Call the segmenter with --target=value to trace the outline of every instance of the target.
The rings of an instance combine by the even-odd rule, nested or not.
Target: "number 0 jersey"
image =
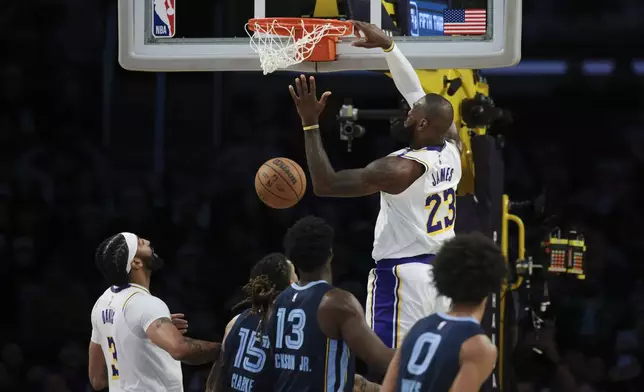
[[[146,330],[152,323],[160,318],[170,318],[169,309],[163,301],[149,293],[147,289],[139,285],[131,284],[122,288],[111,287],[96,301],[91,314],[92,329],[91,342],[101,345],[105,359],[110,392],[183,392],[181,364],[147,338]]]
[[[270,324],[270,332],[274,365],[273,375],[275,392],[353,392],[355,368],[355,359],[345,341],[327,338],[318,325],[318,307],[324,295],[334,287],[324,281],[315,281],[302,286],[294,283],[280,294],[275,302]]]
[[[477,335],[485,333],[477,320],[471,317],[455,317],[441,313],[437,313],[418,321],[412,328],[404,340],[401,349],[400,360],[395,390],[403,392],[448,392],[452,385],[460,369],[460,352],[462,344],[470,338]]]
[[[389,155],[417,161],[424,166],[425,171],[416,181],[400,194],[394,195],[381,192],[381,205],[375,229],[373,258],[376,262],[382,259],[394,259],[429,254],[436,254],[444,241],[454,236],[454,224],[456,216],[456,189],[462,175],[460,152],[452,142],[446,142],[442,147],[428,147],[418,150],[408,148],[397,151]]]

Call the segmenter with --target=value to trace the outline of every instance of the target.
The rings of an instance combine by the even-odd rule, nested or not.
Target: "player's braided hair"
[[[252,305],[252,312],[260,316],[260,323],[258,327],[258,331],[262,329],[271,306],[275,299],[290,283],[290,269],[289,264],[285,256],[280,253],[271,253],[263,258],[252,268],[249,282],[242,288]]]
[[[287,232],[284,238],[284,246],[287,257],[291,260],[298,269],[304,272],[311,272],[316,270],[327,263],[332,254],[332,250],[334,237],[334,230],[323,219],[313,216],[306,216],[295,223]]]
[[[435,260],[433,270],[433,276],[437,290],[442,295],[451,298],[454,304],[477,305],[488,295],[499,290],[507,271],[504,258],[498,246],[490,239],[478,232],[468,234],[460,234],[443,244]]]
[[[128,253],[128,248],[125,236],[118,234],[104,240],[97,249],[95,255],[95,264],[106,280],[110,285],[121,286],[129,283],[129,278],[126,272]]]

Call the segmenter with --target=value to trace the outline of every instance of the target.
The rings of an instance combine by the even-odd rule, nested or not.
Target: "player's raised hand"
[[[183,334],[187,333],[188,326],[188,322],[184,319],[185,315],[180,313],[176,314],[171,314],[171,320],[174,326]]]
[[[315,77],[310,76],[308,82],[304,74],[295,79],[295,87],[292,85],[289,86],[289,91],[295,103],[298,113],[302,120],[302,125],[305,126],[317,125],[319,121],[319,117],[326,105],[327,99],[332,93],[326,90],[318,100],[317,96]]]
[[[359,21],[352,21],[355,28],[355,34],[359,39],[353,42],[351,46],[366,48],[378,48],[386,49],[390,48],[393,43],[392,38],[388,36],[385,32],[376,26],[376,25]]]

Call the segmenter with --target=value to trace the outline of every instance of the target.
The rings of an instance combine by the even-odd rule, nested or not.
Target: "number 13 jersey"
[[[280,294],[276,300],[270,324],[271,332],[272,354],[274,362],[274,392],[325,392],[329,391],[340,392],[353,392],[355,369],[355,359],[344,340],[329,339],[321,330],[318,323],[318,307],[324,295],[335,287],[324,281],[315,281],[302,286],[294,283]]]
[[[452,142],[445,142],[442,147],[428,147],[417,150],[406,148],[388,155],[416,161],[424,166],[425,171],[417,180],[404,191],[396,195],[381,192],[381,205],[375,228],[373,258],[376,262],[382,259],[395,259],[428,254],[436,254],[444,241],[454,236],[454,224],[456,217],[456,189],[462,174],[460,152]]]

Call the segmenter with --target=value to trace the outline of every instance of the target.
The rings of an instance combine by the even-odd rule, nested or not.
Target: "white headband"
[[[135,234],[127,232],[123,232],[119,233],[125,238],[128,249],[128,260],[126,266],[126,273],[129,273],[131,269],[131,265],[136,253],[138,246],[138,238]]]

